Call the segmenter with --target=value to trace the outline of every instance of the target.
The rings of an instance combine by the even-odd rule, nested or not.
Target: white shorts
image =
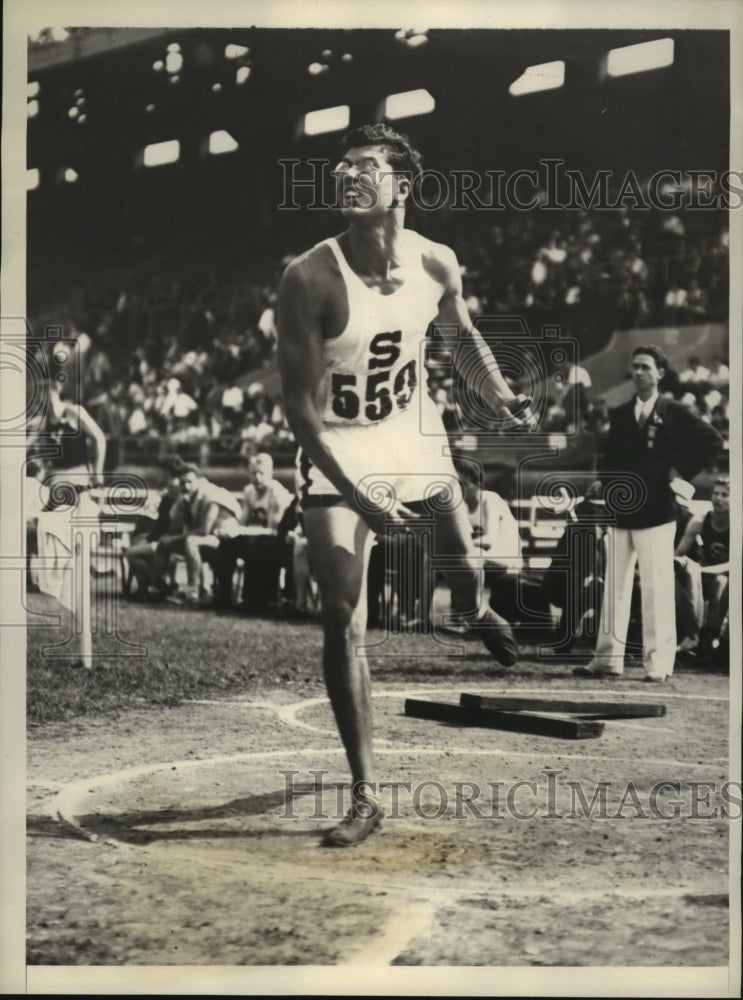
[[[388,423],[361,425],[325,425],[326,439],[340,466],[355,484],[361,498],[368,496],[375,504],[384,503],[385,498],[396,499],[404,503],[428,499],[444,491],[458,495],[459,480],[448,452],[449,442],[442,425],[440,434],[421,434],[418,422],[399,418]],[[344,502],[336,488],[313,464],[306,454],[300,449],[297,456],[296,469],[296,489],[302,509],[335,505]]]

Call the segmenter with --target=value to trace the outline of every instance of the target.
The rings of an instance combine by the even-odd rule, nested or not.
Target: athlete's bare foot
[[[378,803],[370,799],[355,802],[342,822],[327,832],[322,841],[322,847],[349,847],[360,843],[364,840],[380,826],[384,814]]]

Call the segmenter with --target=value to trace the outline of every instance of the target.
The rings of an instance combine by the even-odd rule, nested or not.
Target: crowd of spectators
[[[494,224],[458,218],[451,212],[447,220],[456,233],[453,243],[463,267],[465,297],[471,314],[507,314],[524,316],[532,329],[539,329],[542,323],[559,324],[567,335],[574,336],[581,344],[583,358],[604,346],[613,330],[727,320],[729,235],[725,224],[714,216],[697,219],[691,213],[610,211],[596,212],[580,211],[506,213]]]
[[[680,372],[670,369],[660,384],[660,393],[678,400],[693,413],[712,425],[727,443],[729,439],[729,368],[725,359],[718,355],[713,358],[710,368],[703,366],[698,357],[690,356],[687,368]],[[560,381],[552,381],[553,394],[547,401],[545,416],[541,426],[544,431],[573,434],[577,429],[597,435],[599,445],[609,426],[609,408],[604,397],[594,395],[589,373],[579,365],[565,364]]]
[[[145,247],[133,263],[114,257],[107,267],[91,268],[83,292],[40,303],[33,323],[67,320],[65,332],[76,339],[85,406],[108,437],[108,467],[122,463],[146,464],[174,453],[203,465],[237,466],[242,458],[260,451],[289,455],[294,446],[275,381],[276,290],[283,267],[301,247],[275,234],[266,240],[264,255],[243,255],[231,247],[194,239],[187,249],[160,249],[149,258]],[[598,211],[501,212],[496,216],[443,212],[431,214],[421,229],[455,247],[462,270],[465,299],[471,316],[516,315],[524,317],[532,331],[552,323],[577,340],[583,358],[604,346],[612,332],[633,327],[723,321],[727,318],[728,240],[726,228],[713,213]],[[583,428],[600,431],[608,419],[604,403],[591,396],[590,380],[581,365],[565,368],[563,382],[552,380],[542,428],[558,432],[570,430],[576,412]],[[686,378],[668,390],[722,430],[727,421],[727,389],[713,379]],[[461,427],[448,373],[433,362],[430,387],[451,429]]]

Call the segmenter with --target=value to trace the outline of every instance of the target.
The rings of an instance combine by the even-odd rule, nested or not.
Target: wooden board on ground
[[[594,718],[626,718],[661,717],[666,714],[666,706],[660,703],[638,702],[577,700],[543,697],[493,696],[482,696],[463,693],[460,697],[461,706],[472,709],[490,709],[498,711],[517,712],[523,711],[556,713],[588,716]]]
[[[603,734],[604,724],[598,721],[574,719],[563,719],[529,713],[497,711],[490,709],[464,707],[460,705],[411,699],[405,699],[405,712],[407,716],[453,723],[464,726],[473,726],[513,731],[566,739],[580,739],[595,738]]]

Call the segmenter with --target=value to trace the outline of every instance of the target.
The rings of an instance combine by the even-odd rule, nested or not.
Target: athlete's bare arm
[[[326,267],[316,253],[310,252],[289,265],[283,276],[278,293],[278,358],[287,418],[298,444],[313,463],[335,487],[351,508],[357,511],[374,530],[381,533],[395,520],[414,517],[399,504],[394,512],[374,511],[366,504],[361,509],[356,492],[356,481],[349,476],[344,456],[331,449],[317,403],[317,393],[323,372],[323,332],[330,308],[330,280]]]
[[[461,275],[455,253],[446,245],[429,243],[424,256],[424,264],[431,274],[442,286],[443,292],[439,305],[439,312],[434,324],[444,341],[452,350],[452,355],[460,365],[471,372],[473,360],[485,369],[489,377],[478,383],[478,390],[495,412],[507,418],[509,424],[532,430],[536,427],[536,419],[528,405],[524,405],[524,397],[517,397],[504,379],[496,360],[479,332],[473,324],[463,298]],[[462,331],[459,335],[450,331]]]

